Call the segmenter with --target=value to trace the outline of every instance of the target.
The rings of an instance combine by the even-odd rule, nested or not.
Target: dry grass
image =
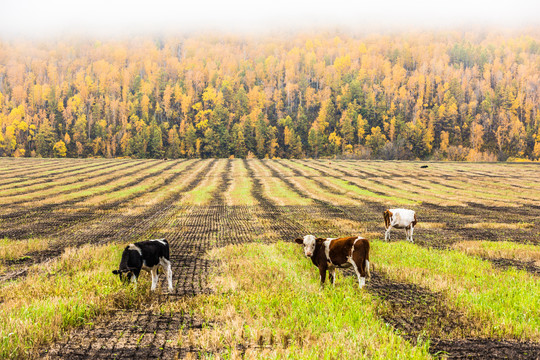
[[[447,223],[441,222],[424,222],[420,221],[415,227],[415,228],[426,229],[443,229],[447,227]]]
[[[138,172],[135,176],[125,177],[120,176],[117,180],[101,185],[97,185],[82,191],[74,191],[56,198],[60,201],[73,200],[86,196],[89,197],[78,203],[82,206],[93,206],[119,200],[137,193],[144,193],[155,184],[163,181],[163,177],[174,170],[170,169],[169,172],[160,173],[167,166],[167,162],[162,162],[145,171]],[[138,178],[142,180],[129,187],[121,186],[130,182]],[[150,176],[144,180],[141,179],[148,174],[154,174],[157,176]],[[119,188],[116,191],[110,191],[115,188]]]
[[[393,196],[397,193],[402,193],[398,191],[392,191],[390,195],[387,195],[384,191],[387,187],[376,185],[370,181],[349,177],[345,177],[341,179],[335,178],[330,178],[327,180],[344,189],[349,194],[358,198],[370,201],[384,202],[386,204],[398,204],[409,205],[416,204],[419,202],[405,197],[400,197],[399,195]]]
[[[377,181],[391,189],[399,189],[403,197],[407,193],[412,197],[422,202],[437,204],[443,206],[462,206],[466,205],[463,194],[457,195],[449,191],[449,188],[444,188],[445,191],[436,191],[432,184],[421,179],[415,179],[413,183],[406,183],[401,181],[400,178],[386,179],[381,178]]]
[[[112,188],[127,182],[133,180],[133,176],[129,178],[121,176],[114,181],[113,178],[123,174],[139,167],[143,167],[147,163],[136,161],[131,167],[125,168],[119,164],[115,164],[113,171],[105,169],[106,174],[90,179],[87,179],[84,173],[81,173],[77,181],[73,183],[63,184],[65,182],[70,182],[72,179],[68,177],[53,185],[56,185],[51,188],[26,194],[24,192],[26,188],[18,189],[22,193],[12,196],[0,199],[0,203],[7,204],[14,201],[20,201],[31,202],[33,207],[37,204],[53,203],[66,200],[72,199]],[[82,190],[79,189],[85,185],[97,183],[105,181],[104,185],[98,185]],[[47,196],[44,200],[34,201],[33,198]],[[161,166],[147,171],[151,172],[158,171]],[[63,194],[57,194],[60,192],[67,192]],[[111,181],[106,180],[111,179]]]
[[[350,206],[355,205],[359,205],[359,200],[347,196],[343,190],[340,194],[335,194],[324,189],[319,186],[316,182],[311,179],[305,178],[293,177],[288,180],[297,187],[300,191],[304,193],[309,197],[329,203],[339,205]]]
[[[257,203],[251,194],[251,192],[253,185],[251,180],[248,175],[248,172],[244,164],[243,160],[236,159],[232,161],[231,171],[230,175],[232,178],[229,188],[225,191],[224,195],[226,199],[227,205],[231,206],[242,205],[252,206]]]
[[[247,160],[248,165],[254,172],[254,176],[259,177],[271,177],[272,175],[271,171],[263,165],[262,161],[257,159],[251,159]]]
[[[336,177],[340,177],[345,176],[343,172],[332,167],[329,165],[333,165],[331,161],[312,160],[308,160],[298,161],[294,163],[295,165],[307,167],[315,169],[315,171],[319,172],[318,176],[321,176],[321,171],[331,176]]]
[[[279,160],[275,161],[263,160],[265,165],[278,172],[281,176],[290,177],[295,176],[294,172],[289,168],[283,165]]]
[[[510,242],[473,241],[463,241],[453,244],[453,248],[461,251],[467,254],[480,256],[482,257],[495,259],[500,258],[510,259],[524,261],[534,261],[536,266],[540,266],[540,246],[521,244]]]
[[[47,174],[46,181],[52,180],[55,181],[59,177],[64,177],[67,169],[69,174],[75,174],[82,173],[89,170],[98,172],[104,168],[109,168],[116,160],[105,160],[101,159],[96,161],[90,161],[86,159],[78,159],[74,162],[64,159],[59,159],[55,162],[51,159],[40,159],[38,164],[35,159],[26,158],[20,161],[20,166],[7,166],[2,168],[8,170],[0,175],[0,189],[4,190],[22,185],[33,185],[37,182],[43,182],[44,180],[41,176]],[[17,177],[20,181],[14,183],[10,181],[10,185],[5,183],[12,179]]]
[[[295,205],[300,205],[304,206],[313,204],[312,200],[308,198],[302,197],[295,192],[290,189],[282,180],[272,177],[267,178],[262,178],[262,185],[264,190],[265,196],[280,206]]]
[[[498,189],[495,184],[487,181],[482,181],[467,179],[454,178],[454,180],[444,179],[444,176],[440,178],[428,178],[427,181],[434,180],[440,184],[427,184],[432,188],[434,193],[440,194],[445,197],[458,200],[464,202],[469,202],[481,204],[488,206],[497,206],[501,207],[510,206],[516,206],[519,204],[533,204],[534,200],[523,198],[517,187],[511,190],[505,189]],[[531,194],[533,198],[535,194]]]
[[[540,189],[535,181],[537,177],[536,173],[538,168],[534,166],[501,164],[483,164],[481,168],[477,164],[444,162],[445,163],[429,163],[429,169],[420,169],[421,163],[413,162],[395,161],[381,162],[373,161],[343,162],[345,161],[334,161],[328,166],[336,169],[347,169],[351,172],[361,177],[365,175],[369,178],[388,185],[388,189],[378,188],[378,184],[365,184],[368,189],[381,191],[387,194],[392,194],[394,189],[403,187],[418,193],[419,199],[423,201],[436,203],[440,205],[462,205],[466,202],[473,202],[489,206],[517,206],[521,204],[533,204],[538,202],[540,194]],[[393,175],[403,175],[404,173],[408,174],[407,179],[425,187],[427,189],[415,188],[414,185],[401,184],[398,177],[394,178]],[[396,196],[408,197],[395,193]],[[524,193],[523,189],[527,189]]]
[[[319,170],[314,167],[310,166],[306,166],[305,163],[299,160],[283,160],[284,163],[288,166],[298,171],[303,175],[301,176],[314,177],[318,177],[322,176],[322,174]]]
[[[505,223],[485,222],[481,222],[479,223],[475,223],[465,224],[464,226],[465,228],[482,229],[521,229],[530,228],[534,226],[534,224],[532,223]]]
[[[12,240],[5,238],[0,240],[0,260],[12,260],[19,259],[25,255],[31,252],[37,251],[41,251],[47,249],[50,245],[52,239],[35,238],[20,240]]]
[[[212,199],[212,194],[216,191],[219,184],[222,180],[227,160],[219,159],[214,165],[205,175],[203,179],[195,188],[188,192],[186,192],[180,202],[183,205],[207,205]]]
[[[331,222],[334,227],[342,231],[342,236],[354,236],[358,235],[370,239],[381,235],[381,233],[375,232],[368,232],[366,228],[366,223],[361,222],[348,219],[332,219]]]
[[[195,160],[181,161],[167,172],[163,173],[158,177],[151,177],[143,182],[139,182],[137,185],[114,192],[91,197],[85,200],[80,202],[80,206],[94,206],[98,204],[104,204],[117,201],[131,197],[136,197],[130,201],[123,201],[120,206],[124,214],[131,215],[140,213],[143,209],[157,204],[174,192],[180,191],[192,178],[198,174],[197,170],[183,176],[166,187],[162,186],[166,178],[182,171]],[[151,188],[157,188],[153,191],[147,191]]]

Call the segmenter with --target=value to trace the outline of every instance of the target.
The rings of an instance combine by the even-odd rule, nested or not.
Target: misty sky
[[[40,37],[71,34],[112,35],[125,35],[131,33],[201,31],[211,30],[228,31],[272,31],[332,27],[385,30],[399,27],[419,29],[426,28],[471,26],[476,27],[484,26],[505,28],[527,26],[540,27],[540,0],[491,1],[487,0],[453,0],[449,1],[425,0],[404,1],[400,0],[347,1],[343,0],[312,1],[300,0],[250,0],[200,0],[184,1],[162,0],[88,0],[84,1],[70,0],[0,0],[0,37],[19,35]]]

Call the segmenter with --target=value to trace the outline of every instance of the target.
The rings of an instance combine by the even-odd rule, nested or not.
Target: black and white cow
[[[324,284],[327,269],[329,272],[330,281],[334,284],[335,280],[335,268],[342,268],[353,267],[358,278],[359,286],[361,289],[365,284],[365,278],[370,277],[369,250],[370,246],[368,240],[362,237],[324,238],[317,238],[312,235],[307,235],[302,238],[296,238],[295,242],[304,246],[304,254],[311,259],[314,265],[318,267],[320,274],[321,285]]]
[[[158,281],[158,268],[161,267],[166,274],[168,282],[168,288],[169,292],[173,292],[172,277],[172,272],[169,252],[169,245],[166,239],[156,239],[130,244],[124,249],[118,271],[114,269],[113,274],[119,275],[120,279],[124,281],[130,281],[136,283],[141,270],[145,270],[151,274],[152,280],[151,290],[155,291]]]

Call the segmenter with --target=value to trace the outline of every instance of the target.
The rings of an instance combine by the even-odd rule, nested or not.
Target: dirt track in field
[[[81,209],[77,212],[63,214],[64,210],[76,207],[78,201],[39,207],[32,212],[32,221],[27,222],[19,204],[5,212],[11,223],[4,221],[0,226],[0,234],[14,238],[23,238],[31,236],[51,236],[60,240],[50,249],[30,254],[21,260],[3,261],[12,271],[0,276],[0,281],[23,276],[27,267],[58,257],[67,246],[79,246],[86,243],[128,242],[146,238],[166,237],[170,241],[175,290],[173,294],[155,296],[154,302],[171,301],[209,291],[207,281],[215,266],[204,257],[210,248],[254,241],[272,242],[282,240],[287,241],[309,233],[325,236],[340,236],[342,230],[332,220],[345,220],[361,223],[368,232],[382,233],[382,211],[386,206],[375,201],[359,200],[359,206],[341,205],[318,199],[308,192],[299,188],[290,177],[301,180],[305,175],[292,164],[280,163],[289,174],[283,173],[266,161],[244,159],[243,163],[252,182],[251,195],[257,203],[253,206],[226,206],[223,195],[234,181],[231,172],[231,160],[194,162],[178,173],[166,173],[178,163],[172,161],[155,175],[145,175],[127,184],[131,186],[152,176],[165,176],[164,183],[150,188],[154,191],[170,185],[191,173],[200,171],[185,187],[171,194],[161,203],[143,208],[133,216],[124,215],[128,204],[133,203],[143,194],[136,193],[116,202]],[[430,334],[433,354],[444,353],[450,358],[500,358],[533,359],[540,354],[540,344],[499,341],[474,338],[475,320],[445,308],[441,295],[413,285],[393,282],[376,270],[366,289],[381,299],[379,316],[397,329],[404,337],[413,342],[426,334]],[[180,348],[177,343],[179,329],[187,330],[201,327],[200,321],[186,314],[163,314],[145,309],[120,309],[86,327],[71,331],[65,338],[42,352],[42,357],[74,359],[152,358],[171,359],[184,356],[198,349]],[[503,208],[471,204],[467,207],[448,207],[425,203],[415,207],[422,222],[446,224],[442,227],[415,230],[415,240],[419,245],[446,249],[456,241],[476,239],[498,241],[503,240],[540,243],[540,208],[533,206]],[[279,206],[263,188],[264,178],[253,167],[254,161],[286,184],[297,196],[312,199],[314,206]],[[218,185],[207,205],[182,205],[181,200],[184,194],[196,188],[218,161],[227,161],[223,171],[214,175]],[[532,223],[533,227],[515,230],[499,229],[476,229],[467,226],[479,222],[518,222]],[[520,268],[539,276],[538,268],[529,263],[500,259],[492,261],[495,266]],[[337,196],[341,194],[325,184],[322,178],[332,176],[330,171],[311,166],[321,175],[308,177],[322,189]],[[405,234],[397,230],[392,236],[393,241],[402,241]],[[59,165],[56,172],[60,179],[70,177]],[[379,174],[365,170],[365,176],[376,178]],[[356,176],[353,172],[342,170],[343,177]],[[119,177],[112,173],[110,182]],[[153,163],[144,167],[151,168],[157,165]],[[43,178],[35,176],[36,181],[41,182]]]

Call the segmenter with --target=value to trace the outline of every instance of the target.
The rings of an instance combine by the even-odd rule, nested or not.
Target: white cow
[[[411,242],[413,242],[413,233],[414,227],[417,222],[415,211],[406,209],[387,209],[383,214],[385,222],[385,226],[386,230],[385,235],[385,240],[390,240],[390,232],[392,228],[397,228],[399,229],[404,228],[406,232],[406,239]]]

